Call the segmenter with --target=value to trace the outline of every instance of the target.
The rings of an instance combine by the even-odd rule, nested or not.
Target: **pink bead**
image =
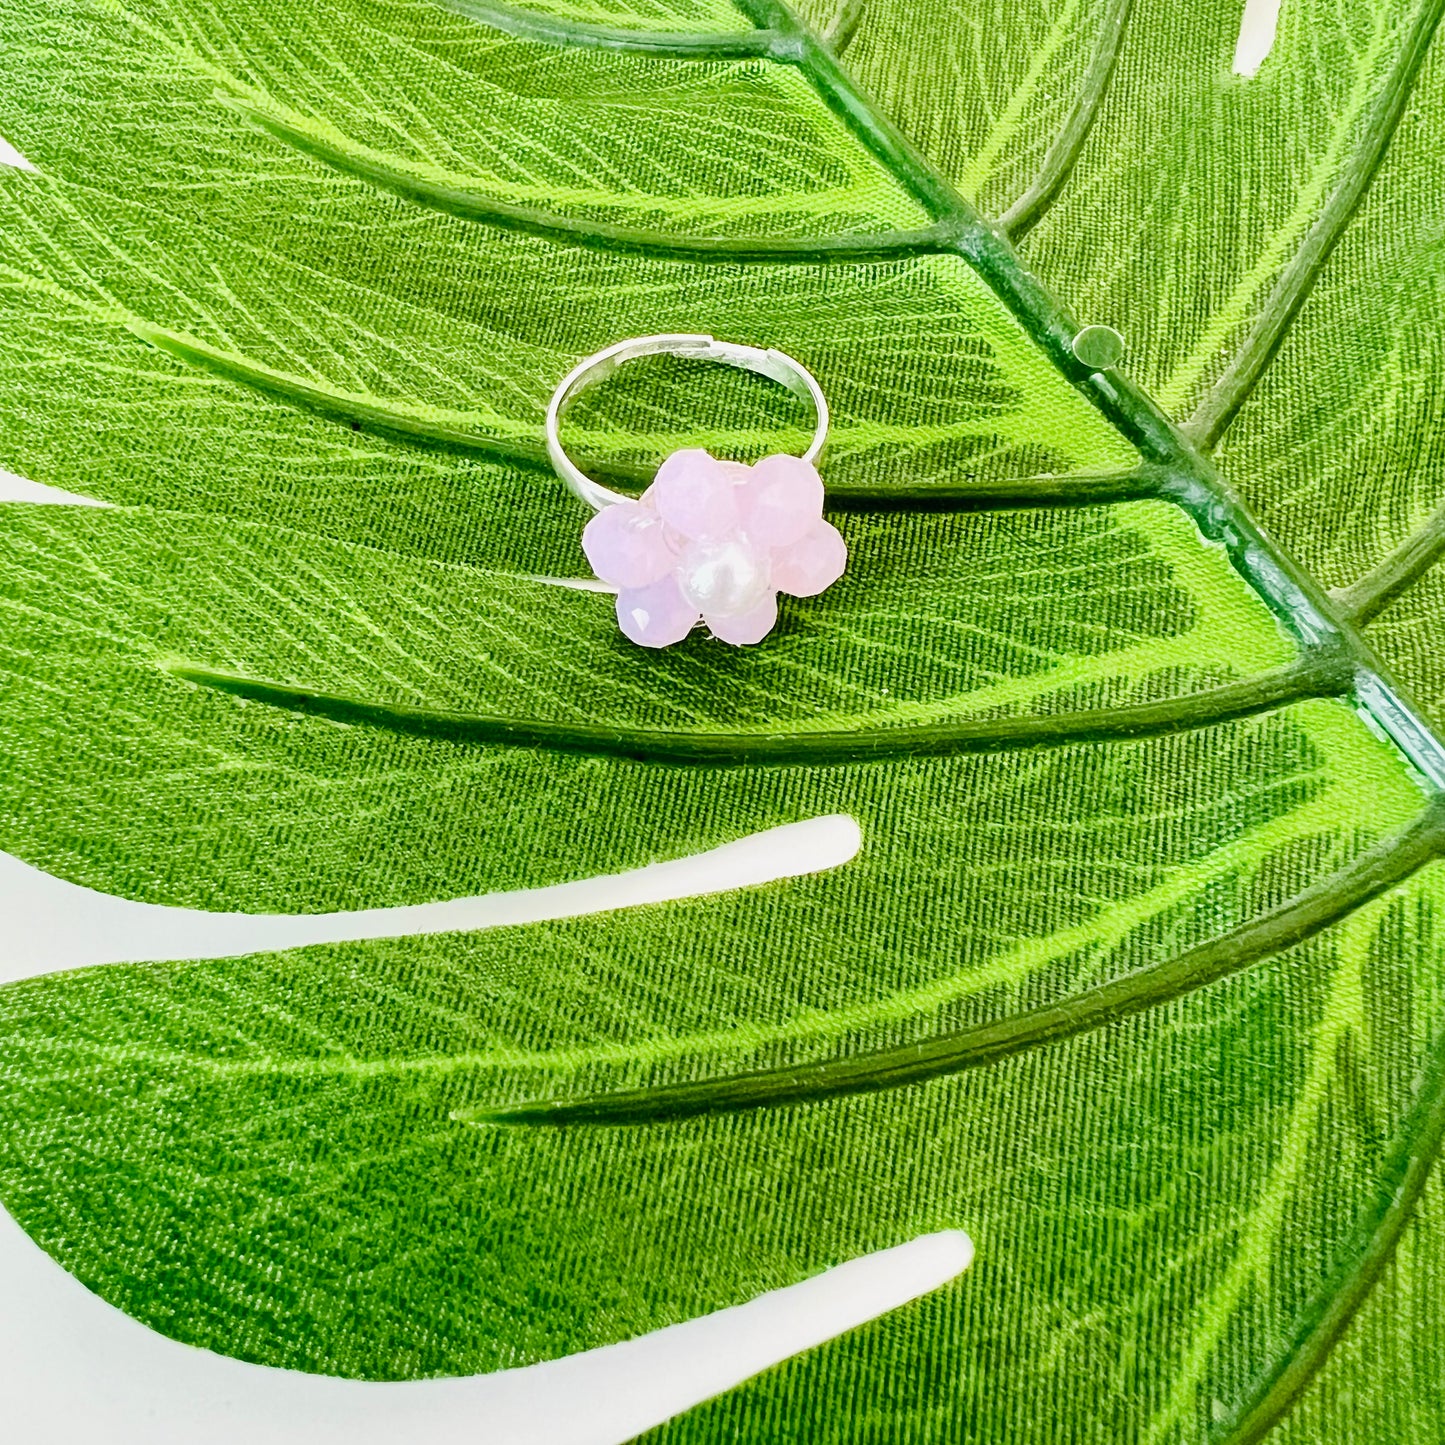
[[[651,507],[628,501],[607,506],[588,522],[582,536],[583,550],[596,575],[603,581],[620,588],[644,587],[666,576],[675,564],[676,558],[667,544],[663,521]]]
[[[746,645],[760,642],[775,625],[778,613],[777,594],[771,592],[749,612],[725,617],[704,616],[712,636],[732,645]]]
[[[680,641],[687,636],[700,617],[698,610],[685,601],[674,578],[670,575],[645,587],[620,591],[615,604],[620,629],[631,640],[645,647],[662,648]]]
[[[739,526],[738,489],[727,464],[721,463],[701,449],[686,449],[674,453],[664,461],[644,496],[644,501],[654,506],[667,526],[682,537],[692,539],[725,535]]]
[[[799,457],[787,455],[775,455],[764,458],[754,465],[741,497],[743,524],[752,538],[771,547],[788,546],[802,538],[822,516],[824,489],[821,479],[812,464]]]
[[[828,522],[818,519],[801,538],[785,548],[779,548],[773,553],[772,584],[780,590],[796,597],[809,597],[821,592],[838,580],[845,570],[847,558],[847,547],[840,533]]]

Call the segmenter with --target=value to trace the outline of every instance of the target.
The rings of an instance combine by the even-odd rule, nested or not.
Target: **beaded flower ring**
[[[661,648],[683,640],[700,622],[718,639],[736,645],[760,642],[776,623],[778,592],[802,598],[822,592],[843,574],[847,553],[842,535],[822,517],[824,488],[815,466],[828,430],[828,407],[818,382],[800,363],[782,353],[719,341],[707,335],[663,334],[622,341],[582,361],[557,385],[546,414],[546,443],[553,467],[572,492],[597,512],[583,532],[583,549],[599,580],[617,589],[617,618],[625,636],[644,647]],[[750,466],[717,459],[702,449],[680,449],[665,460],[641,498],[633,499],[592,482],[568,457],[558,435],[561,414],[583,389],[604,379],[626,361],[656,353],[717,362],[770,377],[812,405],[816,432],[803,456],[771,455]]]

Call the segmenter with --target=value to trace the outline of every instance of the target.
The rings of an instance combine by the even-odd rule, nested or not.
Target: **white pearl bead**
[[[758,606],[769,591],[769,568],[765,556],[735,535],[731,537],[694,541],[683,551],[678,570],[678,578],[683,597],[706,616],[728,617],[748,613]]]

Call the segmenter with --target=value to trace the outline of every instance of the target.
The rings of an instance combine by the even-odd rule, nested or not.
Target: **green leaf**
[[[669,1440],[1033,1439],[1045,1399],[1061,1439],[1150,1441],[1353,1440],[1356,1397],[1383,1441],[1440,1434],[1429,1304],[1436,1280],[1444,1018],[1434,971],[1445,750],[1408,690],[1436,699],[1431,444],[1438,79],[1427,56],[1440,0],[1354,11],[1286,5],[1276,48],[1254,81],[1227,75],[1239,10],[1100,0],[969,15],[932,2],[795,16],[772,1],[508,9],[485,0],[216,8],[186,0],[6,2],[0,132],[39,169],[0,173],[0,465],[110,507],[6,507],[0,545],[0,847],[61,878],[128,899],[223,912],[359,910],[565,882],[701,851],[782,822],[846,812],[864,837],[854,862],[808,878],[550,923],[197,962],[110,964],[0,988],[0,1197],[39,1242],[100,1294],[174,1336],[270,1363],[379,1379],[494,1369],[652,1330],[937,1227],[967,1228],[979,1258],[966,1280],[664,1429]],[[825,472],[854,563],[838,588],[789,610],[767,647],[736,652],[702,638],[644,657],[617,638],[608,597],[558,584],[582,572],[576,509],[542,467],[541,409],[573,360],[623,335],[699,329],[786,349],[816,370],[836,408]],[[759,384],[679,366],[643,369],[574,414],[577,452],[633,483],[676,445],[750,457],[798,445],[800,417]],[[1075,315],[1124,337],[1127,369],[1093,370]],[[1233,500],[1237,489],[1305,559],[1302,567]]]

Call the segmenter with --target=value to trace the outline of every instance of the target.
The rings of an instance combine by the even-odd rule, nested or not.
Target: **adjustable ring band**
[[[581,361],[563,378],[552,395],[545,417],[546,448],[552,464],[561,479],[578,498],[599,512],[612,505],[633,499],[589,479],[568,456],[559,437],[560,419],[570,404],[584,389],[605,379],[625,362],[649,355],[668,354],[690,359],[712,361],[769,377],[811,405],[815,419],[814,436],[802,459],[814,464],[824,447],[829,425],[829,408],[819,383],[801,363],[782,352],[719,341],[706,334],[658,334],[618,342]]]

